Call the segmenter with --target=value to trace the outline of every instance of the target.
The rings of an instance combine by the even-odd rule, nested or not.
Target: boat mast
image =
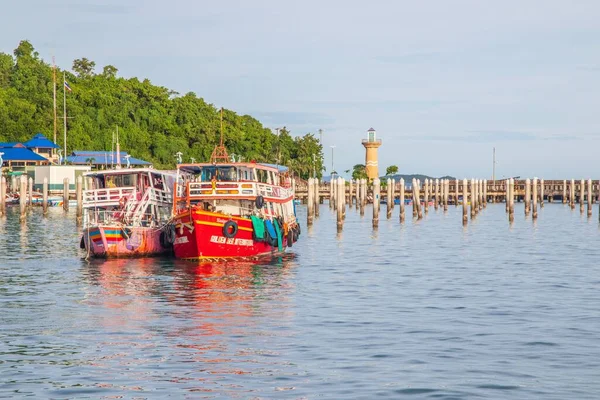
[[[116,164],[116,169],[120,169],[121,168],[120,153],[119,134],[118,133],[118,125],[116,128],[116,159],[117,157]]]
[[[53,126],[54,130],[53,131],[54,135],[53,139],[55,144],[57,141],[57,112],[56,91],[56,71],[55,58],[54,56],[52,57],[53,63],[53,110],[54,124]]]
[[[211,156],[211,163],[216,164],[218,160],[224,160],[225,162],[229,161],[229,157],[226,149],[223,142],[223,108],[221,106],[221,121],[220,144],[215,147]]]
[[[63,99],[64,121],[64,157],[65,163],[66,165],[67,155],[67,121],[66,100],[66,74],[67,73],[63,72]]]

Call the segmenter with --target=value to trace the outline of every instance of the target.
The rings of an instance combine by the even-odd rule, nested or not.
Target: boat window
[[[232,166],[209,166],[202,168],[201,177],[202,182],[210,182],[216,175],[216,180],[221,181],[238,181],[238,172],[236,167]]]
[[[137,174],[120,174],[118,175],[107,175],[105,178],[105,185],[107,188],[124,187],[129,187],[137,185]]]
[[[151,174],[153,187],[160,190],[164,190],[164,182],[162,177],[160,174],[152,173]]]

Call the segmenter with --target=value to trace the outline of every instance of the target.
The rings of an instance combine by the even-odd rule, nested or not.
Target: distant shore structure
[[[362,139],[362,144],[366,150],[366,155],[365,162],[366,172],[369,179],[372,180],[379,177],[378,166],[378,149],[382,143],[381,139],[376,139],[376,131],[371,127],[367,132],[368,134],[367,139]]]

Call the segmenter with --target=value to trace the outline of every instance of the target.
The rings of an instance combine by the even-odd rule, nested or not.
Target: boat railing
[[[124,210],[111,210],[113,211],[106,210],[88,209],[86,216],[86,226],[104,224],[108,225],[113,224],[121,224],[125,226],[141,226],[145,227],[160,226],[168,221],[168,215],[161,216],[150,213],[141,213],[137,214],[135,219],[129,222],[124,222]]]
[[[113,204],[118,204],[124,197],[127,201],[135,191],[135,187],[118,187],[116,188],[109,188],[86,190],[83,193],[83,198],[84,206],[88,207],[97,206],[101,206]]]
[[[293,193],[292,188],[278,186],[265,183],[255,182],[189,182],[187,186],[187,195],[190,199],[199,198],[224,197],[241,198],[256,197],[260,195],[264,197],[284,199],[289,198]],[[180,197],[186,196],[181,191],[178,191]]]

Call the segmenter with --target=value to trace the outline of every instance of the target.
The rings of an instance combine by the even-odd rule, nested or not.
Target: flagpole
[[[67,121],[66,100],[66,75],[64,71],[63,74],[63,99],[64,121],[64,158],[65,164],[66,166],[67,154]]]
[[[55,59],[53,55],[53,103],[54,125],[54,143],[57,143],[57,113],[56,94],[56,68]]]

